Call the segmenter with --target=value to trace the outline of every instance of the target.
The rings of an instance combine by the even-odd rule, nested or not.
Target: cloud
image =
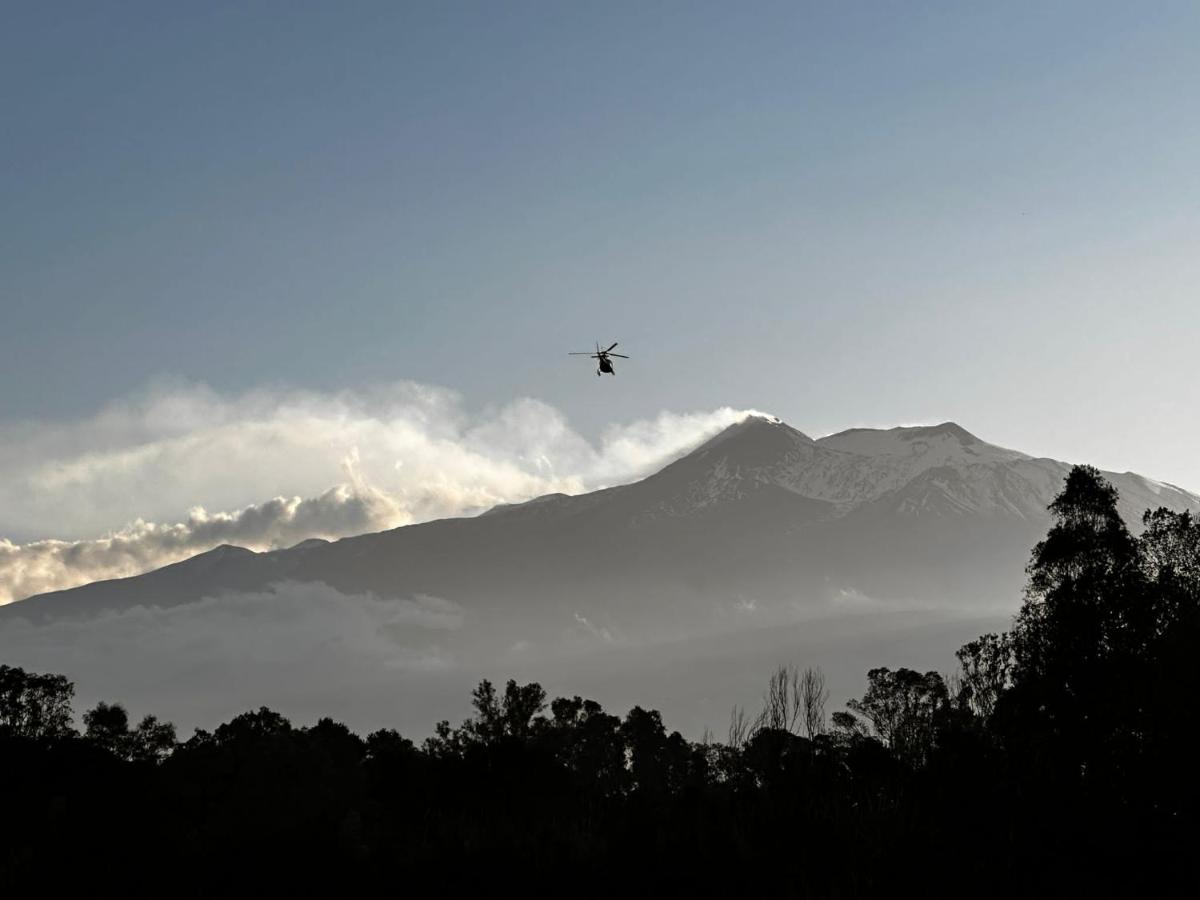
[[[386,687],[397,690],[397,679],[425,679],[454,673],[458,664],[451,642],[464,626],[465,611],[451,600],[425,595],[392,599],[372,594],[344,594],[324,584],[283,582],[263,592],[231,593],[172,608],[140,607],[102,614],[85,622],[63,620],[37,626],[19,618],[0,623],[0,660],[35,671],[61,672],[74,680],[83,693],[77,710],[98,699],[124,699],[184,722],[210,724],[260,704],[321,712],[322,702],[334,709],[360,687],[380,686],[372,700],[375,709],[385,710]]]
[[[407,382],[355,392],[322,393],[263,389],[226,397],[202,385],[160,385],[75,422],[0,423],[0,603],[37,593],[143,572],[228,542],[257,550],[283,547],[314,536],[329,539],[449,516],[474,514],[499,503],[519,502],[549,492],[575,493],[634,479],[660,466],[747,414],[730,408],[690,414],[663,413],[652,419],[608,427],[595,446],[573,430],[558,409],[528,397],[480,414],[467,411],[460,396],[445,389]]]
[[[594,624],[587,618],[575,612],[574,619],[582,628],[585,633],[595,639],[605,643],[610,643],[614,641],[614,636],[611,630],[605,627],[599,627]]]
[[[193,726],[211,728],[245,710],[268,705],[301,724],[329,715],[364,734],[377,727],[395,727],[419,741],[443,717],[456,722],[471,714],[470,692],[480,679],[538,681],[554,696],[590,695],[616,713],[638,703],[660,709],[671,724],[697,739],[705,727],[721,727],[734,703],[754,702],[771,667],[784,661],[823,667],[836,699],[862,694],[864,673],[874,665],[944,668],[953,664],[953,649],[979,634],[1006,628],[1012,613],[974,618],[959,612],[894,610],[810,618],[769,628],[740,629],[707,639],[642,644],[580,613],[566,618],[554,643],[500,635],[449,597],[412,596],[395,598],[341,592],[320,583],[280,583],[265,591],[229,594],[171,608],[134,608],[81,620],[63,619],[36,625],[17,618],[0,619],[0,661],[32,671],[61,673],[76,683],[75,712],[82,713],[100,700],[124,703],[137,718],[149,712],[175,722],[185,738]],[[530,630],[544,632],[531,617]]]
[[[118,646],[124,658],[138,646],[142,655],[153,655],[159,664],[187,668],[189,655],[204,659],[205,665],[224,665],[251,658],[257,663],[290,662],[311,652],[325,652],[331,647],[345,647],[357,657],[370,658],[390,667],[448,665],[434,644],[414,655],[410,637],[415,633],[456,631],[463,625],[464,611],[452,601],[422,594],[407,598],[380,597],[372,593],[347,594],[317,582],[280,582],[261,592],[232,592],[173,607],[140,607],[106,612],[86,620],[63,620],[36,625],[18,617],[0,625],[0,645],[8,656],[18,653],[38,658],[42,667],[53,668],[56,656],[78,652],[109,654]]]
[[[401,517],[395,503],[382,493],[364,486],[339,485],[314,498],[277,498],[232,512],[210,514],[200,507],[192,509],[184,522],[163,525],[139,520],[104,538],[67,541],[50,539],[19,544],[0,538],[0,602],[104,579],[128,577],[227,543],[257,549],[288,546],[310,538],[335,538],[383,527]]]

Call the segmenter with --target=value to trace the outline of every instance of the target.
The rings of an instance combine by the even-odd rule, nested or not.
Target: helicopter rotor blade
[[[568,355],[582,355],[597,359],[604,359],[610,356],[620,357],[626,359],[631,358],[623,354],[612,353],[613,348],[617,347],[619,342],[615,342],[606,349],[600,349],[598,341],[595,344],[595,352],[577,351],[568,353]]]

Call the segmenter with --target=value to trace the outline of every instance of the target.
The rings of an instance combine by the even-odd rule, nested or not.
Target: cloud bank
[[[1011,614],[972,618],[935,611],[891,610],[813,618],[790,626],[733,630],[717,638],[636,646],[577,612],[555,645],[520,643],[506,647],[451,598],[342,593],[324,584],[285,582],[261,592],[230,593],[171,608],[137,607],[87,618],[35,624],[18,618],[0,621],[0,660],[33,671],[62,673],[77,683],[76,713],[82,713],[100,700],[125,703],[137,718],[150,712],[177,723],[184,738],[194,725],[209,729],[243,711],[267,704],[299,724],[329,715],[364,734],[377,727],[395,727],[418,741],[443,717],[455,722],[470,714],[470,690],[483,678],[541,682],[552,695],[592,696],[616,713],[639,703],[660,709],[671,724],[697,740],[705,728],[723,729],[732,705],[753,702],[773,666],[785,662],[822,666],[838,702],[863,692],[865,671],[873,665],[945,668],[953,665],[952,649],[982,633],[1007,628]]]
[[[49,539],[19,544],[0,538],[0,603],[98,580],[131,576],[228,543],[261,550],[288,546],[310,538],[334,538],[388,527],[401,517],[394,500],[368,486],[336,485],[315,498],[277,498],[232,512],[209,513],[201,507],[193,508],[182,523],[160,524],[138,520],[105,537],[72,541]]]
[[[411,382],[365,390],[330,394],[265,389],[227,397],[201,385],[161,385],[76,422],[0,424],[0,603],[97,580],[134,575],[227,543],[260,550],[284,547],[312,537],[331,539],[449,516],[474,514],[499,503],[520,502],[548,492],[574,493],[635,479],[673,459],[750,411],[726,408],[691,414],[662,413],[653,419],[609,427],[595,446],[573,430],[559,410],[532,398],[473,413],[454,392]]]
[[[0,623],[0,659],[31,670],[60,672],[75,680],[81,692],[77,711],[100,699],[123,699],[148,712],[157,712],[188,725],[202,723],[209,726],[246,709],[266,703],[306,715],[350,708],[357,701],[357,691],[367,689],[372,709],[386,714],[389,694],[394,696],[430,679],[454,675],[459,665],[451,642],[464,626],[465,612],[452,601],[425,595],[393,599],[372,594],[345,594],[323,584],[283,582],[264,592],[226,594],[170,609],[140,607],[107,613],[85,622],[65,620],[36,626],[20,619]]]

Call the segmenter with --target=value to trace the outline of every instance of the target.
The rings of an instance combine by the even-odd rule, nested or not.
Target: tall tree
[[[92,709],[82,714],[85,727],[85,738],[122,758],[128,758],[131,747],[128,712],[120,703],[111,704],[101,701]]]
[[[1200,595],[1200,532],[1194,516],[1158,510],[1145,516],[1143,536],[1133,537],[1117,512],[1117,492],[1094,468],[1076,466],[1050,508],[1055,520],[1046,538],[1033,550],[1025,601],[1012,630],[1013,686],[996,709],[1009,746],[1026,748],[1025,759],[1053,768],[1053,778],[1107,794],[1121,794],[1123,803],[1140,794],[1160,810],[1192,779],[1173,747],[1191,742],[1185,735],[1196,722],[1192,710],[1200,679],[1195,653],[1200,634],[1197,612]]]
[[[156,716],[148,715],[141,720],[135,729],[130,729],[128,713],[122,705],[100,702],[91,710],[84,712],[85,738],[121,758],[126,760],[142,762],[159,762],[172,752],[176,745],[176,732],[173,723],[159,721]]]
[[[1018,615],[1013,632],[1015,665],[1020,679],[1035,679],[1059,685],[1070,703],[1088,686],[1091,669],[1100,659],[1129,647],[1132,637],[1127,626],[1140,579],[1138,546],[1117,511],[1117,491],[1091,465],[1072,468],[1064,487],[1049,507],[1054,522],[1046,538],[1035,547],[1028,569],[1027,597]]]
[[[799,677],[799,696],[802,722],[806,736],[811,740],[824,732],[826,727],[825,714],[829,694],[823,672],[820,668],[807,667]]]
[[[74,734],[71,702],[74,694],[74,684],[62,675],[31,673],[17,667],[0,665],[0,734],[8,734],[35,739],[60,738]]]
[[[871,723],[875,733],[898,757],[914,765],[923,763],[935,742],[935,718],[946,706],[949,699],[946,685],[940,674],[932,671],[922,674],[907,668],[892,670],[883,666],[868,672],[868,689],[861,699],[848,701],[848,707]]]
[[[956,653],[961,668],[961,691],[957,699],[976,715],[984,719],[989,718],[1002,694],[1011,684],[1013,661],[1012,641],[1008,633],[996,634],[991,632],[969,642],[960,648]]]

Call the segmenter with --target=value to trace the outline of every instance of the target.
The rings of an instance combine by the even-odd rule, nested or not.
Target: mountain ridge
[[[552,494],[489,509],[480,516],[440,520],[328,542],[311,540],[262,554],[228,545],[141,575],[35,596],[0,608],[0,618],[18,615],[44,620],[135,606],[172,606],[220,593],[259,591],[286,580],[321,581],[339,590],[401,596],[424,592],[485,610],[507,603],[554,610],[553,593],[579,598],[588,615],[623,620],[628,631],[642,621],[707,615],[748,594],[763,598],[763,606],[822,604],[842,591],[914,597],[949,603],[969,575],[964,560],[979,564],[981,579],[1005,566],[1020,573],[1025,555],[1047,523],[1046,509],[1071,465],[986,443],[954,422],[887,429],[851,429],[816,440],[774,417],[748,416],[642,480],[578,495]],[[1122,513],[1135,528],[1142,511],[1158,504],[1200,511],[1200,496],[1131,473],[1105,473],[1121,493]]]

